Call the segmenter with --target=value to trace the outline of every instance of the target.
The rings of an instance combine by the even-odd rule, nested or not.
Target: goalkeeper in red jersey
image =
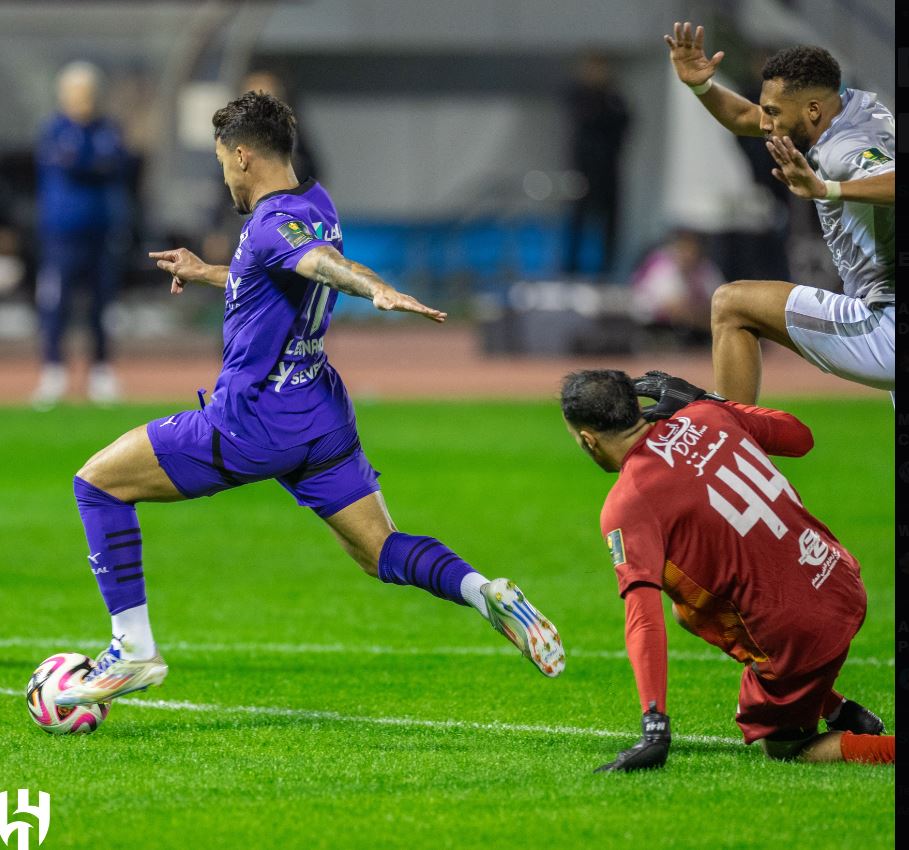
[[[672,737],[666,708],[668,659],[660,590],[670,596],[678,623],[744,665],[736,719],[748,744],[759,740],[769,758],[808,761],[893,762],[895,745],[876,715],[838,693],[833,686],[867,610],[859,564],[828,528],[804,508],[797,493],[767,455],[801,457],[814,446],[810,430],[791,414],[724,401],[678,378],[654,372],[634,381],[619,370],[573,372],[564,381],[561,397],[562,414],[575,441],[606,472],[620,472],[601,513],[601,529],[610,551],[626,613],[625,638],[643,712],[641,740],[598,771],[626,771],[664,766]],[[658,403],[641,411],[639,396],[654,398]],[[828,731],[818,733],[822,717]]]

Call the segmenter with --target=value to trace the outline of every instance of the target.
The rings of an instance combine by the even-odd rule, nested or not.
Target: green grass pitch
[[[44,848],[327,848],[706,848],[888,848],[894,844],[894,776],[892,768],[768,763],[756,747],[744,747],[734,722],[739,666],[671,623],[669,708],[675,740],[664,772],[596,776],[591,771],[638,738],[640,716],[630,667],[623,653],[623,613],[597,517],[612,478],[596,469],[569,440],[553,403],[361,404],[357,410],[365,449],[379,470],[391,512],[401,530],[438,536],[489,576],[511,576],[561,629],[569,654],[563,677],[547,681],[474,613],[418,591],[374,582],[347,561],[324,526],[270,481],[192,503],[139,506],[153,625],[172,670],[163,688],[116,704],[96,734],[52,739],[29,722],[21,692],[34,665],[55,650],[98,652],[107,638],[108,619],[85,560],[86,547],[71,491],[71,477],[84,459],[126,429],[179,407],[64,408],[45,414],[0,408],[0,791],[50,791],[53,817]],[[861,560],[869,597],[868,616],[839,682],[842,690],[893,723],[893,416],[889,398],[879,400],[787,402],[815,431],[816,448],[806,459],[780,461],[804,501]]]

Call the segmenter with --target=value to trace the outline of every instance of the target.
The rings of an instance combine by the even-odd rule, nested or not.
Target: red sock
[[[889,735],[876,736],[863,734],[857,735],[847,731],[842,734],[840,741],[840,748],[844,761],[874,764],[893,764],[895,760],[895,736]]]

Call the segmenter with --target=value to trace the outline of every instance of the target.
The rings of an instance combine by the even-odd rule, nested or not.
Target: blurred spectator
[[[725,282],[721,272],[705,253],[703,240],[700,234],[690,230],[677,229],[665,244],[650,252],[632,276],[632,310],[638,321],[647,328],[669,328],[680,343],[687,344],[707,343],[710,339],[710,308],[712,294],[718,286]]]
[[[32,401],[38,407],[52,406],[66,393],[68,380],[62,354],[62,340],[70,315],[75,288],[84,283],[91,292],[90,327],[95,340],[88,382],[88,398],[101,404],[115,400],[119,393],[117,380],[109,364],[108,342],[103,322],[104,313],[118,286],[129,225],[129,209],[125,181],[126,157],[118,127],[99,112],[101,74],[93,64],[81,61],[67,64],[56,78],[59,110],[44,125],[37,143],[39,267],[35,297],[42,326],[44,367]]]
[[[601,233],[602,245],[601,273],[610,271],[615,263],[619,222],[619,191],[620,153],[631,119],[626,101],[613,86],[608,57],[595,51],[584,58],[566,95],[571,126],[571,164],[587,181],[587,192],[574,203],[570,218],[564,269],[569,274],[577,273],[584,233],[588,222],[593,222]]]

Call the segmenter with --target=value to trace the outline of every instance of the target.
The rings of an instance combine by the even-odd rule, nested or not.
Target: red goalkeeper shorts
[[[815,730],[822,715],[822,705],[831,691],[848,654],[848,649],[823,666],[809,673],[780,679],[765,679],[758,675],[750,666],[746,666],[742,677],[736,721],[743,732],[747,745],[778,732],[805,730]]]

